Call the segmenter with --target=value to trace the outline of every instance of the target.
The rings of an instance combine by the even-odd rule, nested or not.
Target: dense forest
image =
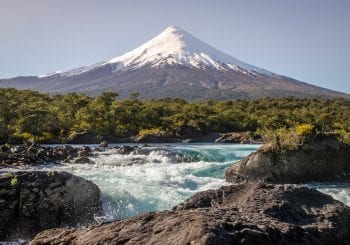
[[[200,131],[204,134],[210,132],[217,132],[222,133],[248,131],[257,132],[262,135],[283,129],[295,128],[299,125],[310,125],[317,130],[324,132],[336,132],[343,141],[350,142],[350,101],[341,98],[331,99],[315,98],[311,99],[289,98],[266,98],[254,100],[187,102],[181,99],[167,99],[143,101],[138,99],[138,94],[131,94],[128,99],[118,99],[118,93],[106,92],[95,98],[80,94],[73,93],[62,95],[54,95],[42,94],[34,91],[9,89],[0,89],[0,137],[2,142],[15,142],[26,140],[48,141],[53,139],[62,142],[70,136],[82,132],[88,132],[99,135],[107,135],[113,137],[124,137],[151,132],[162,132],[178,136],[182,127],[186,126]]]

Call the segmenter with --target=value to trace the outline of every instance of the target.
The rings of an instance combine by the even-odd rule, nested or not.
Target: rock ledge
[[[36,233],[45,229],[56,227],[84,225],[95,223],[95,215],[100,215],[102,211],[99,188],[91,182],[65,172],[23,172],[1,173],[0,178],[0,240],[25,239],[34,237]]]
[[[244,184],[225,186],[217,190],[211,190],[199,193],[170,211],[144,213],[128,219],[82,229],[70,229],[62,228],[43,231],[37,235],[31,244],[137,244],[270,244],[348,244],[350,240],[350,208],[328,196],[317,191],[295,185],[275,185],[263,183],[250,182]]]

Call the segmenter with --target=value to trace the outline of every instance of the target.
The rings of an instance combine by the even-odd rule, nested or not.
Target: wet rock
[[[117,153],[120,154],[127,155],[131,153],[135,150],[135,148],[131,146],[124,145],[117,149]]]
[[[108,142],[104,140],[105,141],[102,141],[99,145],[99,147],[105,148],[108,147]]]
[[[90,147],[86,146],[80,147],[73,147],[69,145],[56,146],[52,147],[44,147],[37,144],[25,144],[21,145],[12,147],[9,151],[6,150],[5,152],[0,150],[0,160],[1,166],[11,166],[34,165],[38,164],[59,163],[63,162],[67,163],[71,162],[76,158],[82,158],[77,161],[87,162],[86,158],[93,156],[93,151]],[[85,159],[84,161],[81,160]]]
[[[68,156],[64,161],[63,159],[63,163],[71,163],[73,159],[71,158],[73,157]]]
[[[258,179],[276,183],[296,183],[319,182],[335,182],[350,181],[350,146],[334,139],[321,139],[313,142],[307,145],[301,145],[296,148],[284,147],[286,148],[275,148],[265,145],[239,162],[227,169],[225,175],[227,181],[234,183],[238,183],[247,180]]]
[[[73,146],[65,144],[66,145],[64,145],[61,147],[60,147],[63,151],[68,152],[74,151],[75,149]]]
[[[92,151],[90,147],[86,146],[82,147],[82,148],[78,150],[78,158],[81,157],[85,157],[92,156]]]
[[[79,150],[81,150],[81,149],[74,147],[73,147],[69,145],[62,145],[64,146],[60,146],[53,148],[53,153],[58,159],[56,160],[62,160],[67,158],[68,157],[72,158],[76,157]]]
[[[74,162],[80,164],[87,164],[91,163],[90,159],[87,157],[81,156],[83,157],[80,157],[76,158]]]
[[[7,145],[1,145],[0,148],[0,152],[7,153],[11,152],[11,148]]]
[[[7,174],[3,173],[0,177],[0,240],[11,240],[20,238],[25,239],[31,238],[38,232],[50,228],[77,225],[90,224],[94,223],[94,216],[102,213],[100,198],[100,192],[97,186],[91,182],[64,172],[15,172]]]
[[[63,228],[47,230],[40,233],[33,239],[32,244],[111,244],[261,244],[348,244],[350,240],[350,208],[327,195],[301,186],[293,185],[275,185],[263,183],[250,182],[244,184],[228,186],[215,190],[201,192],[169,211],[143,213],[134,217],[124,220],[82,229],[71,229]]]
[[[11,148],[11,153],[16,153],[14,154],[19,153],[24,153],[22,152],[26,151],[26,147],[23,145],[19,145],[21,146],[15,146]]]
[[[48,162],[53,159],[47,159],[47,148],[39,146],[40,145],[34,144],[22,144],[24,145],[14,146],[10,148],[8,146],[4,146],[3,151],[0,151],[0,160],[3,165],[16,165],[41,164],[47,162]]]
[[[38,149],[36,153],[38,157],[44,158],[43,157],[47,156],[47,151],[44,149]]]

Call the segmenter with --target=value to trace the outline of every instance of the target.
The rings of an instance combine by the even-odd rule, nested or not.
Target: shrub
[[[17,186],[18,185],[18,181],[17,177],[13,177],[11,180],[11,185],[13,186]]]
[[[150,129],[144,129],[140,130],[138,134],[139,136],[143,136],[155,134],[161,134],[164,132],[159,128],[154,128]]]
[[[300,141],[303,145],[304,144],[311,141],[316,134],[314,125],[308,124],[300,124],[295,127],[295,131],[298,136],[300,137]]]
[[[13,187],[16,187],[19,183],[17,176],[13,175],[15,174],[9,173],[9,175],[11,178],[10,182]]]
[[[314,135],[314,127],[315,129],[314,125],[308,124],[300,124],[295,127],[295,132],[296,130],[297,135],[304,137],[309,137],[313,135]]]
[[[350,144],[350,133],[343,129],[339,130],[337,132],[339,135],[339,140],[340,140],[346,144]]]
[[[290,149],[297,149],[300,144],[300,137],[292,130],[284,128],[280,128],[272,131],[268,131],[264,133],[264,140],[267,144],[269,148],[282,150],[287,148]]]
[[[34,136],[32,134],[25,132],[21,133],[17,132],[13,135],[16,137],[22,140],[27,141],[34,141]]]
[[[50,171],[46,174],[50,177],[55,177],[55,171]]]

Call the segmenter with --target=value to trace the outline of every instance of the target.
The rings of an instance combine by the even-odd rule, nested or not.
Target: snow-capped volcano
[[[349,95],[329,90],[298,81],[294,79],[279,75],[245,63],[212,47],[179,27],[171,26],[149,41],[137,48],[123,55],[94,64],[63,72],[57,72],[35,77],[20,77],[0,80],[0,87],[12,87],[20,89],[31,89],[53,93],[79,92],[91,95],[97,95],[104,91],[114,91],[119,93],[121,97],[126,97],[131,93],[139,92],[141,98],[153,98],[176,97],[192,100],[216,99],[253,98],[268,96],[272,97],[293,96],[303,97],[307,96],[342,97],[349,97]]]
[[[180,28],[175,26],[170,26],[154,38],[137,48],[121,56],[92,65],[71,70],[66,72],[56,73],[65,76],[76,75],[80,73],[88,71],[107,64],[111,64],[115,65],[114,73],[121,70],[136,69],[146,65],[155,68],[168,64],[169,65],[183,65],[201,69],[212,68],[219,70],[224,70],[233,69],[245,73],[250,72],[252,73],[257,72],[262,74],[273,75],[270,72],[245,63],[214,48]]]
[[[175,64],[191,66],[198,68],[206,68],[211,67],[216,69],[223,70],[230,68],[237,69],[245,69],[249,71],[257,71],[263,73],[266,71],[244,63],[208,45],[179,27],[171,26],[160,34],[133,51],[129,52],[122,56],[114,58],[108,61],[108,63],[118,63],[125,68],[137,68],[146,65],[151,65],[151,67],[157,67],[166,64],[170,65]]]

